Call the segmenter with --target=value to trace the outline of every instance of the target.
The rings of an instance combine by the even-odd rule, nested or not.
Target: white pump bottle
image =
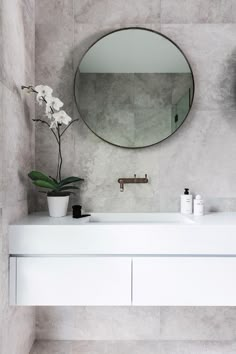
[[[196,216],[200,216],[204,215],[204,202],[201,196],[199,195],[197,195],[194,200],[194,215]]]
[[[187,188],[186,187],[183,195],[181,195],[181,213],[187,215],[192,214],[192,205],[193,201],[192,196],[189,192],[189,189]]]

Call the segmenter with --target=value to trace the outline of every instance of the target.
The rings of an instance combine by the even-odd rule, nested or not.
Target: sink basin
[[[194,222],[190,217],[182,215],[178,213],[95,213],[90,216],[89,223],[120,223],[124,224],[131,223],[143,223],[164,224],[193,224]]]

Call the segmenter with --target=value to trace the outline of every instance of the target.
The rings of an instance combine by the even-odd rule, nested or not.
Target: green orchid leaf
[[[39,187],[45,188],[53,190],[57,189],[55,187],[55,185],[53,181],[50,182],[43,180],[38,179],[40,180],[35,180],[34,179],[33,184]]]
[[[48,180],[49,178],[48,176],[38,171],[33,171],[35,170],[31,171],[28,175],[30,179],[31,178],[33,180],[40,180],[38,179],[44,180]]]
[[[53,180],[53,179],[46,175],[38,171],[31,171],[28,175],[31,180],[34,181],[39,180],[47,182],[53,184],[53,188],[56,188],[58,186],[58,182]]]
[[[51,176],[49,176],[50,179],[54,181],[54,182],[58,184],[58,181],[54,178]]]
[[[60,181],[62,182],[59,183],[59,187],[72,183],[81,182],[79,181],[84,181],[84,179],[77,177],[72,176],[67,178],[66,178]]]
[[[79,188],[75,186],[65,186],[57,189],[59,190],[57,191],[68,191],[72,189],[77,189],[78,191]]]

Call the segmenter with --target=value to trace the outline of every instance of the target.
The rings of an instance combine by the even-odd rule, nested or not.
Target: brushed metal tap
[[[124,184],[143,183],[148,183],[148,180],[147,175],[146,173],[144,178],[138,178],[137,179],[136,174],[134,174],[134,178],[120,178],[119,177],[118,182],[120,185],[120,192],[123,192],[124,190]]]

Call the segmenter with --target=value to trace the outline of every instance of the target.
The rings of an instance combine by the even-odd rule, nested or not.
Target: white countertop
[[[73,219],[71,215],[61,218],[53,218],[44,213],[33,213],[9,226],[9,254],[14,255],[106,255],[236,255],[236,213],[213,213],[200,217],[183,217],[176,213],[118,214],[92,214],[90,223],[87,218]],[[167,222],[168,218],[175,221]],[[157,218],[161,222],[155,222]]]
[[[35,212],[37,213],[30,214],[16,221],[11,225],[22,225],[27,226],[31,225],[46,226],[60,226],[75,225],[80,226],[85,224],[92,226],[100,224],[101,225],[105,225],[116,224],[120,225],[125,224],[152,224],[173,226],[180,225],[192,226],[193,224],[198,225],[218,225],[231,226],[236,225],[236,212],[220,212],[210,213],[203,216],[199,216],[189,215],[183,216],[191,221],[188,223],[181,223],[181,221],[177,223],[161,222],[155,222],[155,215],[163,215],[164,217],[167,215],[177,215],[182,216],[178,213],[108,213],[110,214],[102,213],[91,213],[91,218],[87,217],[76,219],[72,218],[72,215],[70,214],[64,217],[57,218],[49,217],[47,212]],[[141,216],[145,215],[151,220],[147,221],[143,221],[139,219],[139,215]],[[110,215],[109,220],[105,222],[96,220],[103,220],[103,215]]]

